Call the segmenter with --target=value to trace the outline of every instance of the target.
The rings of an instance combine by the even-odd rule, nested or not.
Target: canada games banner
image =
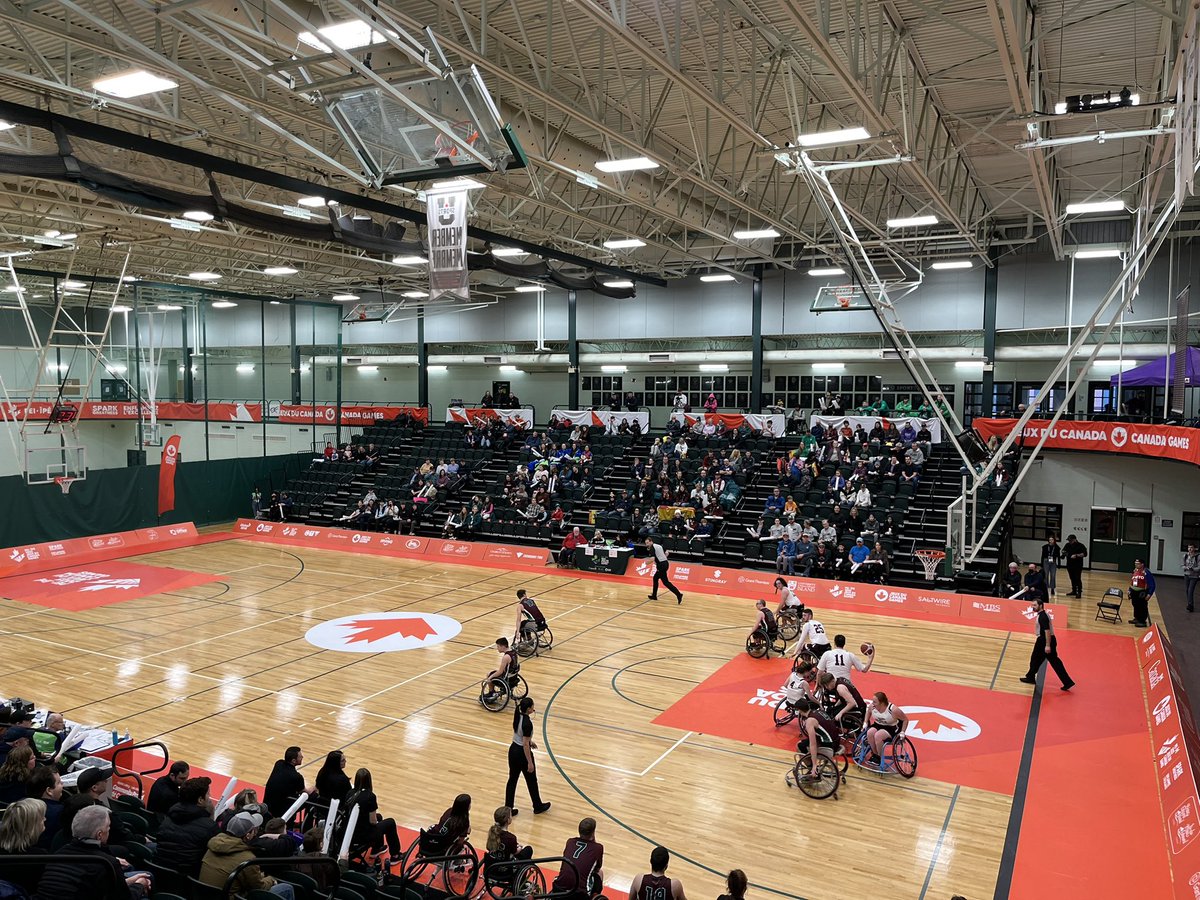
[[[177,468],[179,448],[181,437],[177,434],[170,437],[164,445],[161,458],[159,473],[158,512],[159,517],[175,508],[175,479]]]
[[[429,240],[429,279],[431,300],[447,295],[464,300],[469,298],[468,272],[466,251],[467,229],[467,206],[468,190],[459,186],[426,190],[426,203]]]

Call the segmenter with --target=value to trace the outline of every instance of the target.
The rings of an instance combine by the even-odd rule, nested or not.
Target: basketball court
[[[50,600],[36,590],[2,603],[6,686],[77,719],[167,743],[171,756],[218,775],[260,785],[286,745],[302,745],[310,779],[329,748],[344,747],[350,768],[371,767],[383,807],[412,831],[433,822],[459,790],[473,794],[476,832],[502,798],[512,710],[491,714],[477,702],[479,680],[493,664],[492,640],[513,630],[515,589],[523,586],[537,598],[554,633],[553,648],[521,666],[535,701],[540,780],[555,808],[544,817],[520,816],[513,827],[522,840],[551,856],[583,815],[597,817],[609,889],[623,890],[657,842],[676,855],[672,871],[696,897],[719,893],[728,867],[745,867],[757,893],[811,899],[877,895],[879,872],[887,870],[890,894],[905,897],[993,896],[1007,882],[1010,896],[1165,896],[1170,880],[1134,638],[1124,626],[1091,626],[1089,604],[1072,600],[1067,621],[1058,613],[1063,655],[1079,687],[1069,694],[1021,685],[1033,637],[1028,626],[981,627],[838,609],[835,597],[810,599],[829,630],[877,645],[877,666],[858,680],[865,690],[884,690],[909,712],[920,765],[912,781],[852,770],[834,799],[816,801],[783,784],[793,758],[795,724],[776,729],[771,715],[788,663],[750,658],[742,650],[752,617],[752,599],[693,590],[682,604],[647,600],[642,583],[565,573],[308,549],[217,529],[193,545],[85,566],[100,579],[59,572],[8,577],[0,588],[14,598],[28,582],[71,582]],[[1120,807],[1123,852],[1104,859],[1092,849],[1112,831],[1108,810]],[[78,602],[78,585],[103,587],[104,603]],[[122,586],[141,577],[143,595]]]

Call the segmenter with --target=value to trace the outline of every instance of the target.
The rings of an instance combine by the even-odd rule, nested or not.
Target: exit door
[[[1093,507],[1091,511],[1091,546],[1089,556],[1091,567],[1097,569],[1124,571],[1132,571],[1134,559],[1141,559],[1149,564],[1152,512],[1148,510],[1134,510],[1121,508]]]

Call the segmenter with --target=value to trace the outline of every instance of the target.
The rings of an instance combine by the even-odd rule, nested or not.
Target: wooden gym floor
[[[214,574],[220,581],[73,613],[0,599],[0,693],[29,697],[78,720],[165,741],[173,758],[260,785],[287,744],[303,746],[310,780],[329,749],[344,748],[350,774],[361,765],[371,768],[384,813],[411,829],[433,823],[458,791],[473,794],[473,841],[482,847],[492,810],[502,803],[512,711],[491,715],[477,704],[478,682],[495,661],[490,642],[513,629],[515,589],[524,587],[537,597],[555,632],[554,649],[522,665],[537,705],[538,765],[543,794],[555,808],[535,819],[521,784],[514,832],[540,855],[556,855],[583,815],[598,818],[608,887],[622,891],[646,866],[654,843],[672,848],[674,874],[693,898],[717,896],[730,867],[746,869],[755,895],[820,900],[875,897],[930,898],[1010,896],[1115,897],[1123,885],[1101,880],[1087,846],[1075,854],[1052,844],[1053,865],[1037,854],[1060,815],[1105,815],[1104,779],[1059,787],[1089,796],[1095,810],[1066,810],[1050,787],[1028,795],[1015,767],[1033,689],[1017,681],[1027,667],[1032,634],[829,611],[819,613],[829,630],[876,643],[881,673],[1021,702],[1013,755],[963,763],[967,778],[884,779],[852,773],[835,800],[814,801],[783,785],[793,754],[781,747],[704,734],[703,723],[680,730],[653,721],[742,653],[752,616],[751,601],[693,593],[678,607],[669,596],[649,602],[644,587],[571,577],[552,568],[540,576],[497,569],[401,560],[231,540],[135,557],[132,562]],[[444,644],[415,651],[375,654],[322,651],[304,639],[309,627],[344,615],[399,610],[446,614],[463,624],[461,634]],[[1071,631],[1062,633],[1063,655],[1081,687],[1066,700],[1049,674],[1041,719],[1070,702],[1111,709],[1097,682],[1112,666],[1084,635],[1132,648],[1132,627],[1091,623],[1095,599],[1117,576],[1088,575],[1084,601],[1071,601]],[[1010,766],[1025,808],[1014,815],[1013,791],[970,787],[978,765]],[[783,681],[786,665],[764,662],[759,687],[771,690]],[[1143,895],[1153,896],[1160,866],[1152,860],[1137,873]],[[1149,798],[1123,800],[1161,824],[1152,784]],[[1153,766],[1141,708],[1147,764]]]

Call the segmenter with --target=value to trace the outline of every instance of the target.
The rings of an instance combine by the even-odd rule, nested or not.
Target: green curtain
[[[293,455],[261,457],[181,463],[176,476],[176,509],[159,519],[157,515],[158,465],[89,471],[87,478],[74,483],[66,496],[54,485],[29,485],[22,476],[0,477],[0,508],[7,513],[0,517],[0,546],[7,547],[190,521],[202,526],[251,515],[250,493],[256,484],[265,496],[283,487],[287,480],[298,476],[312,459],[311,451]]]

